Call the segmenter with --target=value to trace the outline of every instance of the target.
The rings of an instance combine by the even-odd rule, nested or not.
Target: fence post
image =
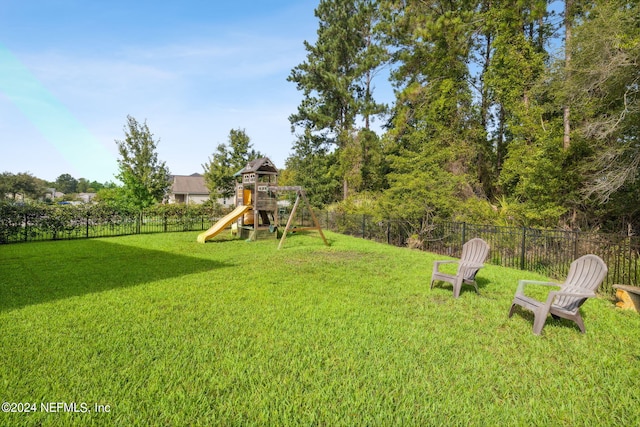
[[[86,232],[85,234],[86,238],[89,238],[89,220],[90,214],[87,210],[86,221]]]
[[[28,215],[25,211],[24,218],[24,241],[26,242],[28,239]]]
[[[462,225],[462,240],[461,245],[463,246],[466,241],[466,222],[463,222]]]
[[[527,227],[523,226],[522,231],[521,252],[520,267],[521,271],[525,269],[525,262],[526,242],[526,228]]]
[[[387,228],[386,232],[387,238],[387,244],[391,244],[391,219],[387,220]]]
[[[623,283],[633,284],[634,282],[637,283],[637,271],[638,273],[637,264],[637,253],[634,252],[633,248],[633,241],[631,233],[629,233],[628,238],[629,249],[628,256],[628,260],[629,264],[627,280]],[[636,255],[634,258],[634,253]]]
[[[365,238],[366,226],[366,216],[364,213],[362,216],[362,236],[363,240]]]

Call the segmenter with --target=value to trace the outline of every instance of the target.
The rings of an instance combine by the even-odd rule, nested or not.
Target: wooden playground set
[[[250,162],[240,171],[236,175],[237,180],[235,190],[235,209],[217,222],[210,228],[198,236],[197,241],[203,244],[231,226],[232,233],[237,232],[241,237],[251,241],[257,240],[259,235],[276,232],[276,236],[280,235],[280,223],[278,203],[278,193],[287,192],[295,192],[297,196],[281,235],[278,250],[282,247],[288,233],[309,230],[316,230],[326,246],[328,243],[323,233],[319,222],[313,211],[303,188],[299,186],[277,186],[278,171],[272,162],[268,158],[264,157]],[[314,225],[310,227],[295,227],[293,222],[301,201],[306,205]]]

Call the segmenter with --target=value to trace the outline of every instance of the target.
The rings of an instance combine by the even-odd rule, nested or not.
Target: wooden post
[[[290,227],[292,222],[300,200],[300,193],[298,193],[297,197],[291,212],[284,230],[283,235],[279,243],[278,248],[279,249],[281,248],[285,240]]]
[[[299,229],[302,230],[317,230],[322,238],[325,245],[330,246],[323,233],[319,222],[310,204],[302,187],[270,187],[274,191],[290,191],[295,190],[297,193],[297,197],[284,230],[282,237],[278,246],[279,250],[283,245],[291,226],[297,209],[301,198],[302,198],[309,210],[311,216],[314,223],[314,227],[307,227]]]
[[[323,233],[319,222],[313,211],[304,191],[305,190],[299,190],[299,194],[301,194],[304,199],[313,220],[316,228],[322,238],[325,245],[329,246],[329,245]]]
[[[259,206],[260,198],[258,191],[258,187],[259,177],[258,173],[256,172],[254,181],[253,186],[253,191],[252,200],[254,221],[253,228],[254,231],[248,240],[254,241],[258,240],[257,239],[257,231],[259,227],[260,219],[258,207]]]

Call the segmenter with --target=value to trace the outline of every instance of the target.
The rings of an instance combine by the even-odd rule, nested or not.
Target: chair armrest
[[[441,260],[437,261],[434,261],[433,270],[439,272],[439,266],[442,264],[449,264],[456,263],[459,261],[457,260]]]
[[[519,280],[519,284],[533,284],[547,286],[556,286],[561,287],[561,284],[554,282],[539,281],[531,280]]]
[[[434,261],[434,265],[444,264],[449,263],[455,263],[460,262],[457,260],[437,260],[439,261]]]
[[[539,281],[531,280],[519,280],[518,285],[516,292],[516,294],[523,294],[524,292],[524,287],[527,285],[531,284],[544,286],[557,287],[561,288],[561,284],[556,283],[552,282]]]

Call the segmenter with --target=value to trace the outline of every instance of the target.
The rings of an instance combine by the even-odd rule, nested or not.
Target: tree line
[[[300,105],[289,117],[295,140],[281,176],[281,183],[305,186],[313,205],[340,211],[401,219],[426,226],[435,219],[524,226],[635,232],[640,229],[640,180],[640,25],[640,2],[627,0],[451,0],[320,0],[315,12],[318,22],[316,41],[305,41],[306,59],[292,69],[287,79],[302,93]],[[105,203],[125,203],[144,208],[162,201],[170,185],[170,170],[156,155],[157,142],[147,125],[128,115],[124,140],[115,140],[120,154],[118,178],[124,186],[107,186],[98,193]],[[263,155],[255,150],[243,129],[232,129],[227,144],[221,144],[203,166],[205,179],[213,197],[231,197],[235,173],[249,161]],[[376,83],[393,88],[393,99],[390,105],[377,100]],[[6,174],[0,177],[0,197],[12,193],[4,185]],[[31,190],[16,178],[13,187],[27,193]]]
[[[0,174],[0,200],[7,198],[15,200],[27,198],[32,199],[50,199],[52,202],[55,197],[55,193],[62,193],[66,195],[62,197],[65,200],[72,198],[79,193],[94,193],[110,186],[116,186],[112,183],[101,183],[83,178],[76,179],[69,174],[62,174],[54,181],[48,181],[38,178],[29,172],[13,173],[5,171]]]
[[[123,184],[119,185],[112,182],[102,184],[95,181],[91,182],[84,178],[76,179],[69,174],[62,174],[52,183],[36,177],[28,172],[15,174],[6,172],[0,174],[0,202],[4,199],[25,201],[56,201],[56,193],[65,193],[62,200],[73,200],[77,193],[91,192],[96,194],[93,201],[115,208],[121,208],[126,211],[133,209],[147,209],[167,201],[168,193],[172,183],[170,171],[165,162],[158,158],[157,148],[159,141],[151,131],[146,121],[140,122],[129,114],[124,129],[124,139],[115,141],[119,151],[117,179]],[[202,165],[206,184],[210,191],[210,205],[219,197],[232,198],[235,188],[235,174],[250,161],[264,156],[254,149],[249,137],[243,129],[231,129],[227,144],[219,144],[209,160]]]
[[[285,167],[292,178],[309,188],[315,203],[345,210],[367,209],[381,215],[425,223],[436,218],[536,226],[620,230],[638,230],[640,225],[638,168],[640,164],[639,126],[640,112],[640,3],[622,0],[508,1],[469,0],[444,2],[432,0],[321,0],[315,12],[319,24],[315,43],[305,41],[306,59],[292,70],[288,78],[302,94],[302,102],[289,119],[297,139]],[[375,83],[387,77],[395,92],[392,105],[376,102]],[[382,120],[383,130],[374,133],[370,123]]]

